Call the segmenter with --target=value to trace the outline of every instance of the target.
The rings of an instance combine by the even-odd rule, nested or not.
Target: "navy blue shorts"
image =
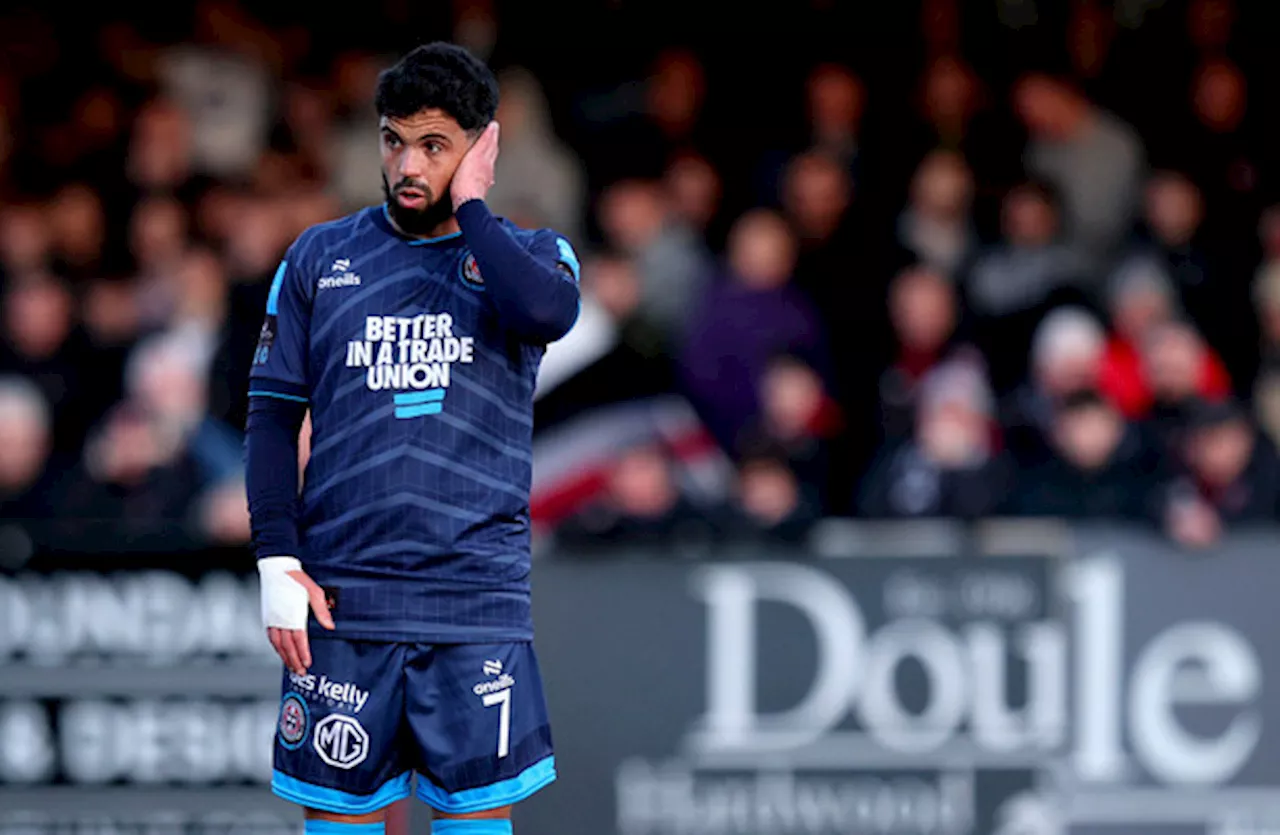
[[[291,802],[332,813],[356,815],[375,811],[409,795],[412,772],[418,773],[417,796],[437,811],[462,814],[497,808],[521,801],[553,781],[556,775],[548,717],[533,644],[415,644],[312,638],[312,665],[305,677],[286,672],[274,746],[273,793]]]

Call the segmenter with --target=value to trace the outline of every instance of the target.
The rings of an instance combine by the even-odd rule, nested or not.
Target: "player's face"
[[[383,187],[389,211],[399,228],[409,234],[429,234],[453,214],[448,187],[459,164],[471,144],[471,138],[450,115],[439,109],[427,109],[406,118],[383,117],[380,121]]]

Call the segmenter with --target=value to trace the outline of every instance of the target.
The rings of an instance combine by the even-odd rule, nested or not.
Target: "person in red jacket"
[[[1116,276],[1110,300],[1111,329],[1100,369],[1099,389],[1130,421],[1148,418],[1155,400],[1148,363],[1144,358],[1146,343],[1159,327],[1178,318],[1177,300],[1172,284],[1158,265],[1145,259],[1136,259],[1121,267]],[[1202,344],[1195,387],[1198,395],[1205,400],[1219,401],[1232,392],[1232,381],[1220,356],[1206,344]]]

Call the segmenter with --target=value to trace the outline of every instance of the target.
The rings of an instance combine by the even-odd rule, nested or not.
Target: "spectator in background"
[[[816,503],[819,509],[826,510],[831,477],[832,449],[843,426],[839,407],[830,396],[820,375],[802,359],[784,354],[771,360],[764,371],[760,384],[761,413],[759,418],[744,430],[736,448],[740,460],[752,452],[768,451],[770,455],[781,457],[788,470],[806,492],[809,504]]]
[[[1164,471],[1160,458],[1146,442],[1138,429],[1127,422],[1115,406],[1095,391],[1083,389],[1064,398],[1056,407],[1050,436],[1051,454],[1042,464],[1022,470],[1010,510],[1024,515],[1065,517],[1071,519],[1149,520],[1155,518],[1153,496]]]
[[[144,105],[135,119],[125,163],[127,178],[138,193],[167,193],[185,200],[195,196],[193,185],[194,128],[186,113],[171,100],[157,98]]]
[[[273,86],[266,59],[277,49],[267,32],[241,12],[236,4],[207,0],[197,5],[197,25],[194,40],[164,50],[157,68],[162,94],[182,108],[191,125],[191,161],[193,172],[221,178],[249,177],[258,162],[267,142]]]
[[[675,155],[669,163],[663,175],[663,183],[672,212],[680,222],[699,235],[706,237],[717,237],[720,233],[716,226],[720,211],[723,192],[723,184],[719,173],[709,160],[695,152],[683,152]]]
[[[129,220],[128,233],[129,248],[136,262],[139,275],[144,281],[160,281],[176,272],[189,243],[190,233],[190,219],[187,209],[180,201],[169,195],[160,194],[144,198],[135,204]]]
[[[1248,231],[1261,208],[1259,200],[1266,173],[1262,165],[1268,158],[1254,113],[1250,113],[1248,83],[1240,67],[1219,51],[1207,53],[1193,72],[1190,94],[1192,118],[1190,126],[1178,135],[1192,175],[1203,187],[1212,210],[1209,220],[1211,236],[1225,252],[1248,244]]]
[[[645,88],[645,98],[647,121],[656,131],[657,146],[668,150],[662,154],[663,161],[671,156],[671,152],[698,146],[698,136],[707,95],[706,70],[696,53],[689,49],[673,48],[661,52],[654,61]]]
[[[583,420],[583,414],[598,410],[600,425],[609,424],[608,407],[643,410],[643,403],[654,397],[669,401],[675,388],[674,366],[664,334],[642,315],[639,308],[640,284],[633,260],[613,250],[598,250],[584,257],[581,271],[582,311],[578,322],[567,336],[548,346],[539,371],[535,393],[535,426],[554,435],[565,422]],[[691,423],[695,421],[692,408],[685,404]]]
[[[784,214],[793,226],[806,259],[822,261],[824,256],[843,257],[843,253],[837,254],[837,247],[848,246],[849,242],[840,234],[848,231],[848,214],[854,194],[852,181],[837,161],[821,152],[811,151],[795,157],[786,167],[781,190],[781,203]],[[831,270],[818,267],[814,272],[830,274]]]
[[[391,62],[381,60],[375,55],[359,51],[349,51],[341,54],[334,61],[331,84],[335,94],[336,109],[331,156],[333,163],[331,184],[339,200],[339,212],[352,212],[363,207],[380,203],[384,198],[381,188],[381,162],[377,126],[370,118],[378,73]]]
[[[206,357],[213,356],[227,313],[228,287],[225,264],[216,251],[205,247],[193,247],[185,253],[175,277],[178,286],[176,304],[167,322],[168,328],[189,332],[199,343]]]
[[[953,151],[939,150],[930,153],[921,161],[912,179],[908,204],[898,218],[897,229],[898,242],[911,258],[950,277],[956,276],[962,266],[973,254],[979,243],[971,216],[974,188],[973,176],[963,156]]]
[[[857,232],[852,214],[854,195],[853,184],[846,170],[835,160],[819,152],[807,152],[793,158],[784,169],[780,195],[781,208],[797,239],[798,252],[794,283],[812,298],[822,311],[833,334],[837,322],[848,324],[850,317],[867,316],[869,326],[883,299],[876,282],[874,260],[869,253],[859,251]],[[863,341],[876,331],[869,328],[859,332]]]
[[[1049,185],[1029,180],[1011,189],[1004,197],[1001,214],[1001,241],[978,256],[962,281],[968,309],[973,313],[978,345],[986,356],[997,391],[1007,391],[1027,375],[1026,359],[1032,336],[1047,311],[1062,304],[1083,301],[1081,290],[1087,271],[1085,263],[1061,241],[1059,205],[1055,191]]]
[[[1109,311],[1112,327],[1102,365],[1099,388],[1127,419],[1138,420],[1148,418],[1155,398],[1144,361],[1144,347],[1157,328],[1172,321],[1180,315],[1181,308],[1172,285],[1159,262],[1143,256],[1137,256],[1126,260],[1112,277]],[[1231,382],[1225,366],[1217,355],[1206,347],[1197,384],[1198,395],[1212,399],[1221,398],[1231,391]]]
[[[281,191],[301,183],[328,183],[334,162],[334,105],[330,95],[316,80],[297,78],[283,85],[275,123],[270,129],[268,143],[256,165],[256,177],[260,185],[265,165],[280,173],[282,182],[270,191]]]
[[[83,461],[61,480],[56,499],[61,521],[59,534],[72,539],[89,535],[102,524],[111,524],[112,534],[141,545],[147,536],[191,529],[189,514],[198,495],[199,477],[194,463],[176,437],[135,404],[117,404],[89,437]]]
[[[796,261],[796,241],[786,222],[772,210],[756,209],[742,216],[731,231],[727,254],[726,274],[713,283],[698,307],[681,354],[685,382],[691,399],[724,449],[733,450],[745,427],[759,417],[759,384],[770,360],[780,353],[795,353],[826,371],[825,342],[819,316],[806,297],[790,284]]]
[[[1182,458],[1189,472],[1170,487],[1165,519],[1168,532],[1176,540],[1188,546],[1203,547],[1216,542],[1225,526],[1242,523],[1274,523],[1280,510],[1280,460],[1270,442],[1259,434],[1245,411],[1233,402],[1225,401],[1217,404],[1199,404],[1188,416]]]
[[[961,312],[954,286],[942,273],[924,266],[906,268],[893,279],[889,292],[889,317],[894,333],[895,355],[891,365],[881,374],[878,397],[882,413],[881,425],[887,439],[902,439],[911,433],[916,412],[919,384],[929,372],[943,363],[963,357],[972,351],[956,341]]]
[[[1205,216],[1205,204],[1200,190],[1185,175],[1162,170],[1151,178],[1145,191],[1144,219],[1149,238],[1145,246],[1139,245],[1138,250],[1157,260],[1170,276],[1178,292],[1182,308],[1209,342],[1232,349],[1223,356],[1232,375],[1248,381],[1256,371],[1256,352],[1247,282],[1234,280],[1225,262],[1213,259],[1205,248],[1201,231]]]
[[[932,58],[923,68],[918,85],[914,112],[906,116],[910,127],[905,140],[900,126],[896,125],[889,139],[891,152],[900,149],[904,164],[911,165],[923,155],[936,150],[948,150],[962,155],[974,171],[975,179],[984,189],[998,193],[1016,181],[1023,173],[1016,140],[1017,132],[1011,129],[1010,119],[994,110],[992,98],[983,81],[964,58],[949,51]],[[898,171],[895,165],[893,172],[898,182],[907,181],[910,171]]]
[[[639,356],[652,361],[664,361],[671,347],[664,333],[643,315],[641,304],[642,284],[635,261],[622,253],[606,250],[594,254],[587,260],[591,267],[584,270],[584,294],[589,297],[605,311],[618,329],[618,338],[621,343]]]
[[[131,355],[125,370],[125,390],[128,401],[138,407],[159,432],[186,451],[194,466],[198,487],[203,487],[241,478],[242,464],[242,439],[240,433],[209,416],[206,379],[209,360],[209,345],[192,332],[172,331],[153,336],[139,345]]]
[[[132,280],[108,277],[89,281],[81,297],[80,318],[97,366],[104,353],[110,353],[132,344],[141,333],[141,319],[137,288]]]
[[[56,276],[46,273],[27,277],[9,285],[4,295],[3,343],[0,347],[0,369],[29,377],[39,388],[54,413],[54,438],[58,453],[76,453],[94,416],[86,415],[82,407],[83,375],[87,358],[76,334],[75,300],[68,285]]]
[[[68,129],[51,132],[50,140],[67,143],[69,160],[66,169],[77,177],[90,178],[101,175],[101,171],[117,169],[126,123],[124,105],[118,92],[101,82],[91,85],[78,96],[72,105]]]
[[[866,107],[866,90],[863,81],[845,65],[825,63],[817,66],[810,72],[805,85],[805,95],[808,126],[808,148],[826,155],[844,166],[853,182],[857,182],[861,130]]]
[[[533,74],[522,68],[512,68],[500,75],[500,102],[496,118],[501,126],[501,149],[495,169],[494,184],[486,198],[493,210],[528,228],[551,227],[572,240],[579,240],[583,221],[586,184],[580,162],[564,145],[555,133],[544,92]]]
[[[694,231],[675,217],[660,185],[652,180],[627,180],[612,185],[601,198],[600,219],[608,243],[635,260],[641,280],[641,311],[646,318],[662,329],[668,342],[683,338],[690,311],[697,303],[708,281],[711,261],[703,243]]]
[[[1022,467],[1036,466],[1052,455],[1053,420],[1058,404],[1070,395],[1085,390],[1095,390],[1098,386],[1106,343],[1105,331],[1095,317],[1085,309],[1077,307],[1061,307],[1050,312],[1037,327],[1031,347],[1031,378],[1006,398],[1002,422],[1009,449]]]
[[[704,144],[704,108],[708,93],[706,70],[697,54],[689,49],[674,47],[658,53],[642,80],[625,83],[600,95],[587,96],[580,103],[581,116],[586,120],[589,137],[582,148],[587,155],[587,171],[594,184],[637,178],[657,178],[674,153],[700,149]]]
[[[872,455],[879,432],[879,410],[874,398],[890,337],[885,314],[885,292],[888,276],[887,257],[893,250],[890,236],[875,235],[859,215],[852,181],[845,166],[820,152],[811,150],[792,159],[785,170],[781,195],[782,210],[798,236],[799,247],[792,285],[808,296],[815,306],[832,356],[837,359],[830,385],[844,413],[849,460],[845,465],[850,471],[841,492],[850,493],[853,472],[860,472]]]
[[[41,391],[27,379],[14,375],[0,376],[0,464],[0,517],[11,519],[43,519],[57,511],[50,503],[50,485],[59,473],[59,461],[50,462],[54,447],[52,415]]]
[[[10,203],[0,207],[0,277],[12,282],[32,273],[40,273],[52,268],[52,233],[45,213],[40,206],[30,203]]]
[[[1257,233],[1261,251],[1260,263],[1255,265],[1254,272],[1255,285],[1261,275],[1275,265],[1280,264],[1280,203],[1269,207],[1260,214],[1257,225]]]
[[[85,357],[91,357],[91,373],[84,374],[80,381],[80,409],[84,411],[86,428],[107,412],[123,395],[123,372],[126,361],[142,332],[142,321],[137,289],[132,280],[116,277],[92,279],[81,294],[80,317],[85,344]]]
[[[1130,127],[1113,115],[1098,108],[1069,80],[1049,74],[1034,71],[1019,78],[1013,90],[1013,106],[1031,135],[1024,160],[1029,173],[1053,183],[1063,198],[1065,241],[1095,268],[1105,266],[1127,234],[1138,203],[1146,156],[1140,140]]]
[[[930,146],[958,151],[967,147],[971,124],[978,112],[982,101],[981,81],[971,67],[958,56],[946,53],[931,60],[922,72],[919,87],[918,113],[929,134],[927,141]]]
[[[64,277],[76,281],[100,275],[106,253],[107,223],[100,197],[91,187],[83,183],[73,183],[59,189],[47,207],[50,226],[55,271]]]
[[[177,306],[180,292],[179,274],[189,245],[189,217],[183,204],[172,196],[159,195],[145,198],[135,205],[128,227],[130,249],[137,267],[136,279],[139,283],[143,317],[149,326],[160,326],[170,318]]]
[[[857,182],[861,144],[862,125],[866,107],[866,90],[863,82],[849,67],[835,63],[821,63],[814,67],[805,79],[804,94],[806,120],[799,143],[777,148],[765,153],[760,161],[760,197],[765,201],[769,200],[783,188],[778,176],[785,171],[787,160],[801,154],[818,154],[842,168],[851,186]]]
[[[210,378],[210,412],[230,426],[240,429],[244,426],[248,404],[246,381],[250,370],[272,280],[287,247],[288,222],[268,199],[249,198],[242,201],[240,207],[229,222],[229,234],[224,254],[224,265],[229,286],[226,291],[226,316],[219,333]]]
[[[687,499],[676,480],[671,463],[665,451],[658,447],[641,446],[626,451],[619,457],[610,474],[607,497],[584,510],[561,526],[556,535],[557,544],[572,551],[597,552],[618,549],[656,549],[663,554],[679,554],[683,549],[704,547],[722,535],[721,527]]]
[[[991,514],[1004,505],[1013,475],[1011,463],[998,447],[991,392],[980,374],[966,365],[940,368],[926,377],[921,390],[914,434],[907,439],[886,444],[863,482],[857,513],[874,518],[932,518],[951,517],[971,519]]]
[[[548,345],[540,363],[536,383],[535,398],[539,398],[566,381],[581,373],[610,353],[620,342],[620,321],[595,292],[602,284],[606,293],[615,292],[608,300],[623,307],[635,304],[636,298],[622,299],[616,288],[619,282],[616,271],[630,268],[596,257],[587,260],[582,280],[578,317],[572,329],[562,338]],[[619,310],[619,316],[628,316],[631,311]]]
[[[1229,47],[1238,18],[1238,11],[1235,0],[1193,0],[1186,6],[1186,30],[1192,44],[1203,53],[1219,52]]]
[[[1253,385],[1253,396],[1257,420],[1268,437],[1274,444],[1280,444],[1280,261],[1270,260],[1259,270],[1254,282],[1253,291],[1256,314],[1261,336],[1259,350],[1261,360],[1260,371]]]
[[[769,543],[802,545],[822,512],[820,500],[814,495],[811,485],[805,483],[788,464],[789,456],[783,452],[761,447],[743,454],[738,464],[735,495],[737,515],[741,518],[734,532],[737,539],[754,539]]]
[[[1189,419],[1200,404],[1206,401],[1223,401],[1230,392],[1204,394],[1204,369],[1211,360],[1210,350],[1193,324],[1178,319],[1155,327],[1143,346],[1143,360],[1146,376],[1151,386],[1153,401],[1148,420],[1154,438],[1171,460],[1176,460],[1183,445],[1183,436]]]

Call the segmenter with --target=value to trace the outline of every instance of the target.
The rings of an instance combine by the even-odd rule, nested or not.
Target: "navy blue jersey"
[[[544,345],[509,328],[462,233],[429,240],[412,240],[398,235],[379,206],[306,230],[291,247],[275,276],[250,381],[250,396],[305,400],[311,411],[312,434],[298,517],[300,559],[314,580],[333,594],[336,635],[352,638],[443,642],[530,640],[530,523],[528,506],[531,477],[532,397]],[[576,289],[579,264],[570,243],[550,230],[527,231],[501,220],[502,226],[538,264],[552,268]]]

